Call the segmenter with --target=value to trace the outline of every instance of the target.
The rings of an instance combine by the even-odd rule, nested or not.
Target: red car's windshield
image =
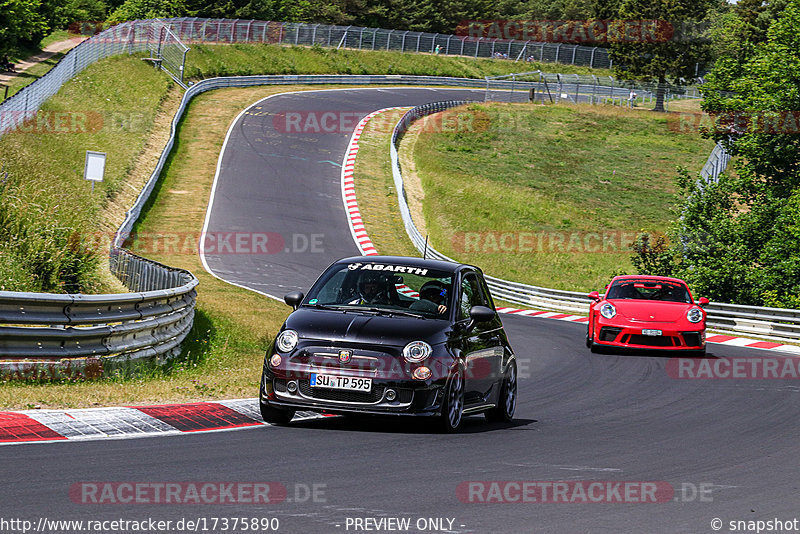
[[[614,282],[609,289],[605,299],[624,299],[651,300],[672,302],[691,303],[691,298],[685,285],[673,281],[663,280],[622,279]]]

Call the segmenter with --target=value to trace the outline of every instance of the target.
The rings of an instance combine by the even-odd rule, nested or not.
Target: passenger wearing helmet
[[[388,281],[387,277],[378,273],[367,272],[362,274],[357,287],[359,297],[349,302],[349,304],[363,305],[368,304],[389,304],[389,297],[387,287]]]
[[[446,287],[440,282],[433,280],[425,283],[419,291],[420,299],[409,306],[410,309],[435,313],[444,314],[447,312],[447,307],[444,303],[447,293]]]

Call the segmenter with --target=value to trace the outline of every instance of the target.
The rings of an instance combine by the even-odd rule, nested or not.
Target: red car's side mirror
[[[598,292],[597,291],[593,291],[588,294],[588,296],[589,298],[595,301],[599,301],[600,300],[600,296]]]
[[[710,302],[708,298],[702,297],[698,299],[698,303],[700,306],[704,306],[708,304]]]

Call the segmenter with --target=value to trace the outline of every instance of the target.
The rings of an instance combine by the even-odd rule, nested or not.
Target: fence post
[[[595,53],[597,49],[597,47],[593,47],[592,50],[590,60],[590,68],[594,68],[594,61]]]
[[[481,37],[478,40],[477,44],[476,42],[475,56],[477,59],[479,50],[480,44],[481,40],[482,42],[483,37]]]
[[[560,42],[556,47],[556,51],[555,58],[554,62],[557,63],[559,62],[559,56],[560,48],[562,45]]]

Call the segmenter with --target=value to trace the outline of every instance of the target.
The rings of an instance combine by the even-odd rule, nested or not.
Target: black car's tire
[[[291,409],[285,409],[273,407],[266,404],[263,401],[267,396],[264,390],[265,378],[263,372],[262,375],[259,398],[260,411],[264,421],[271,424],[280,426],[288,424],[295,415],[295,410]]]
[[[460,369],[456,369],[449,377],[444,388],[444,396],[442,404],[442,412],[437,425],[442,432],[449,433],[457,431],[460,426],[463,419],[464,399],[464,376]]]
[[[261,414],[264,421],[271,424],[281,426],[286,425],[291,421],[295,414],[295,410],[289,409],[276,408],[263,403],[259,401]]]
[[[486,419],[491,422],[511,422],[516,408],[517,392],[517,374],[516,363],[512,361],[501,384],[501,388],[496,407],[489,411],[485,412]]]

